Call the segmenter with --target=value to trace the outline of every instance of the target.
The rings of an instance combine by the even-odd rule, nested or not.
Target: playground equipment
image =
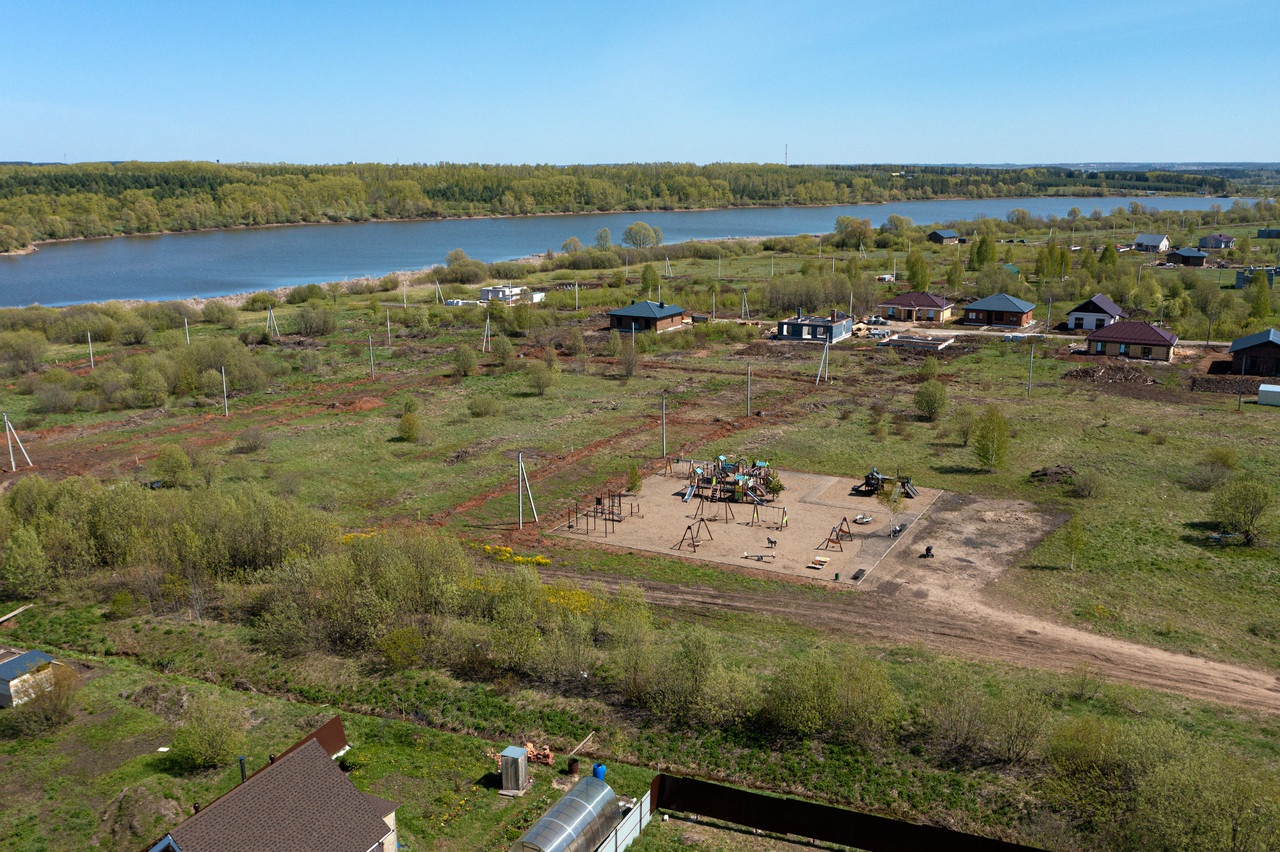
[[[624,506],[623,497],[625,492],[610,492],[597,493],[586,506],[575,504],[567,513],[565,528],[568,532],[579,533],[586,535],[597,529],[602,529],[606,538],[616,525],[629,517],[643,518],[639,503],[629,502]]]
[[[685,503],[696,495],[715,502],[733,502],[765,505],[770,498],[768,485],[778,477],[770,461],[740,459],[733,461],[722,455],[710,462],[704,463],[689,461],[688,482],[694,491],[686,492]]]
[[[752,516],[749,526],[763,525],[767,528],[772,528],[780,531],[787,526],[788,518],[786,507],[754,505]]]
[[[686,530],[681,540],[674,549],[681,550],[687,542],[695,554],[698,546],[704,540],[698,536],[704,532],[707,540],[714,540],[710,526],[705,519],[700,519],[695,523],[687,526]]]
[[[868,514],[857,514],[853,520],[853,523],[859,525],[867,525],[873,522],[873,516]]]
[[[876,495],[888,488],[901,491],[902,495],[909,498],[914,498],[919,496],[918,492],[912,484],[909,476],[881,474],[874,465],[872,469],[864,478],[864,482],[855,488],[855,493]]]
[[[752,554],[744,552],[743,557],[745,559],[753,559],[759,562],[763,562],[766,560],[773,560],[777,554],[768,553],[764,554]]]

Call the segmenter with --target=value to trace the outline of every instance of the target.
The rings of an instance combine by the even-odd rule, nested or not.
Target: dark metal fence
[[[914,824],[811,802],[777,797],[743,790],[695,779],[660,774],[653,779],[649,798],[650,808],[689,813],[773,833],[790,834],[874,852],[941,850],[948,852],[1031,852],[1032,847],[967,834],[939,827]]]

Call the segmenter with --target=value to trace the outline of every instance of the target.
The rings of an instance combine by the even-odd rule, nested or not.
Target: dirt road
[[[766,592],[734,592],[642,581],[646,596],[654,605],[691,610],[742,612],[819,628],[848,640],[901,644],[919,643],[933,649],[976,660],[992,660],[1065,673],[1084,661],[1107,679],[1269,713],[1280,712],[1280,680],[1273,674],[1148,647],[1070,627],[1009,609],[986,592],[1021,552],[1036,542],[1059,522],[1027,503],[976,499],[950,494],[906,533],[903,541],[876,570],[871,588],[824,599],[773,589]],[[936,558],[920,558],[926,543],[934,546]]]

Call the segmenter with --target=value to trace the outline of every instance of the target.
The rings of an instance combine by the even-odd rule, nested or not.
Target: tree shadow
[[[1210,521],[1189,521],[1183,523],[1183,527],[1187,532],[1179,537],[1183,543],[1198,547],[1204,550],[1216,550],[1229,540],[1221,542],[1213,540],[1210,535],[1218,531],[1218,525]]]

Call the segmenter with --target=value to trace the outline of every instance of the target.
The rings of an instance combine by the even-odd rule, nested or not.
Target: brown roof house
[[[913,322],[942,322],[951,318],[954,304],[944,298],[921,292],[912,291],[903,293],[888,300],[878,306],[881,317],[891,320]]]
[[[332,759],[346,747],[339,716],[317,730],[226,793],[178,825],[147,852],[379,852],[393,852],[399,846],[394,814],[398,804],[358,790]]]
[[[1115,323],[1092,332],[1086,339],[1088,354],[1169,361],[1178,337],[1172,333],[1144,322],[1126,321]]]

